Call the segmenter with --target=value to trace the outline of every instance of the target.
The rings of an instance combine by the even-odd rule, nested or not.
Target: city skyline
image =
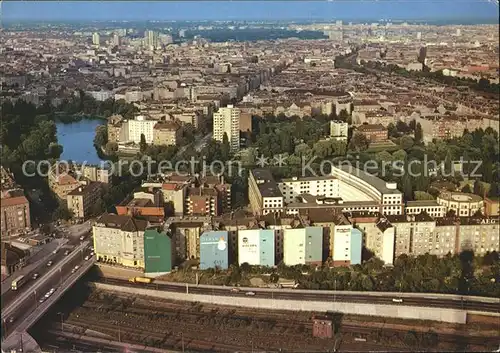
[[[465,0],[459,1],[443,0],[435,2],[421,0],[394,1],[390,0],[372,1],[355,0],[351,1],[261,1],[170,1],[146,2],[106,1],[100,2],[78,1],[70,2],[12,1],[4,2],[2,11],[3,21],[100,21],[123,20],[135,21],[174,20],[178,21],[215,20],[297,20],[301,19],[318,20],[338,19],[361,20],[416,20],[443,21],[498,20],[498,6],[491,2],[478,0]],[[448,5],[447,11],[443,11],[443,7]]]

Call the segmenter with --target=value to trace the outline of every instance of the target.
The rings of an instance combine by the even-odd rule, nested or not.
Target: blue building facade
[[[200,237],[200,268],[201,270],[212,268],[227,269],[229,266],[228,235],[228,231],[209,231],[203,233]]]
[[[274,230],[267,229],[263,230],[260,230],[260,266],[268,266],[270,267],[275,266],[275,235]]]
[[[350,264],[352,265],[361,264],[362,248],[362,242],[363,236],[362,231],[356,228],[352,228],[351,233],[351,244],[350,248],[351,252],[350,257]]]
[[[323,260],[323,227],[305,227],[305,263],[313,265],[321,265]]]

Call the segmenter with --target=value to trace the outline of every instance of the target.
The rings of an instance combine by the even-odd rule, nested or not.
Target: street
[[[64,254],[65,250],[71,250],[81,242],[80,237],[85,235],[86,239],[91,229],[91,221],[85,223],[71,226],[67,228],[67,238],[60,238],[44,245],[42,249],[31,258],[29,265],[14,273],[3,281],[1,287],[1,294],[2,308],[6,307],[14,298],[29,290],[38,281],[43,280],[43,276],[51,270],[52,266],[57,265],[65,256]],[[30,278],[26,284],[16,291],[11,290],[11,281],[22,275],[29,276]],[[34,281],[31,277],[35,273],[39,273],[39,278]],[[51,268],[47,266],[48,260],[53,262]],[[62,228],[60,233],[65,233]],[[57,249],[57,253],[53,253]]]

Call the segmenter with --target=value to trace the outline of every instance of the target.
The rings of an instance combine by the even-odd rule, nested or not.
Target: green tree
[[[405,200],[413,200],[413,189],[411,181],[411,179],[408,173],[404,173],[406,174],[403,177],[403,192]]]
[[[396,127],[393,123],[390,123],[387,128],[388,129],[388,133],[389,137],[391,137],[395,138],[399,137],[399,133]]]
[[[112,142],[110,141],[106,143],[105,148],[105,153],[108,155],[114,155],[118,150],[118,145],[116,142]]]
[[[403,150],[407,150],[411,148],[414,144],[414,141],[412,137],[407,135],[403,136],[402,136],[400,140],[400,145]]]
[[[469,184],[466,184],[461,190],[461,192],[466,193],[473,193],[473,191]]]
[[[423,142],[423,132],[422,127],[420,123],[417,123],[415,127],[415,134],[414,132],[415,142],[418,144]]]
[[[92,205],[91,210],[92,215],[97,216],[101,215],[102,214],[106,211],[106,205],[103,199],[99,199]]]
[[[484,189],[482,183],[478,180],[474,181],[473,192],[475,195],[482,196],[480,197],[484,196]]]
[[[500,196],[500,192],[498,183],[497,182],[493,182],[490,187],[488,194],[488,197],[491,198],[495,199],[499,197]]]
[[[273,272],[270,276],[270,282],[273,283],[278,283],[279,279],[279,274],[275,272]]]
[[[223,140],[220,149],[221,153],[221,157],[222,161],[228,161],[230,158],[230,146],[228,137],[226,133],[224,133],[223,138]]]
[[[396,151],[392,154],[392,157],[393,161],[405,161],[407,156],[407,153],[402,149],[400,149]]]
[[[364,134],[360,133],[355,133],[351,140],[349,144],[350,149],[355,151],[358,152],[365,151],[369,146],[369,141]]]
[[[139,144],[141,153],[144,153],[146,151],[147,147],[146,139],[144,134],[141,134],[140,138],[140,142]]]
[[[68,220],[73,217],[73,213],[69,210],[66,204],[62,202],[60,202],[58,206],[53,213],[52,218],[53,216],[53,220]]]
[[[434,197],[430,194],[426,192],[422,191],[416,191],[414,192],[415,200],[434,200]]]
[[[96,133],[94,139],[94,144],[99,147],[104,147],[108,141],[107,130],[107,125],[99,125],[96,129]]]

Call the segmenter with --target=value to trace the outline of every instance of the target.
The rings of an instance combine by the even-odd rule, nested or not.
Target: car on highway
[[[94,247],[92,245],[89,249],[91,249],[89,250],[93,252],[94,251]]]
[[[39,273],[35,273],[32,275],[32,279],[35,280],[39,277]]]
[[[15,319],[14,317],[10,317],[8,321],[9,323],[13,323]]]
[[[91,251],[90,256],[90,257],[94,256],[94,251]]]
[[[79,268],[79,266],[77,265],[72,269],[71,273],[75,273]]]
[[[248,296],[255,296],[255,292],[253,292],[249,291],[251,292],[246,292],[245,295]]]
[[[403,301],[403,299],[399,298],[393,298],[392,301],[396,303],[402,303]]]
[[[234,293],[240,292],[240,289],[238,288],[233,288],[232,287],[231,292],[236,292]]]
[[[82,241],[85,239],[85,236],[81,235],[83,236],[80,236],[79,240]]]
[[[86,255],[88,256],[85,256],[84,260],[86,261],[90,259],[90,256]]]
[[[47,263],[47,267],[48,267],[52,266],[53,262],[54,261],[48,261]]]
[[[49,292],[51,294],[53,294],[55,292],[55,288],[51,288]]]
[[[43,303],[44,302],[46,298],[45,297],[41,297],[39,300],[39,303]]]
[[[57,254],[59,250],[60,249],[55,249],[53,252],[53,254]]]
[[[50,297],[51,293],[49,292],[47,292],[44,296],[45,299],[48,299]]]
[[[66,256],[71,252],[68,250],[66,250],[64,253],[65,257]]]

